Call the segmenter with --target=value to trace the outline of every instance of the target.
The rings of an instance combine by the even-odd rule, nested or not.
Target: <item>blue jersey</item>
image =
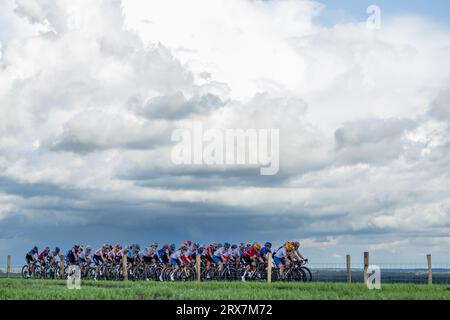
[[[271,251],[267,249],[265,248],[267,247],[262,247],[264,248],[261,248],[259,252],[260,256],[264,256],[268,253],[271,253]]]
[[[157,253],[158,256],[161,257],[169,254],[168,250],[161,248],[163,249],[158,250]]]

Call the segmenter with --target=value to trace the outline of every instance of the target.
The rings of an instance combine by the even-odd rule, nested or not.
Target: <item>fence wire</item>
[[[425,266],[417,264],[406,264],[384,263],[380,264],[372,263],[380,267],[381,273],[381,283],[387,283],[424,284],[428,284],[428,271]],[[345,264],[318,263],[306,265],[311,270],[313,282],[318,282],[341,283],[347,282],[347,272]],[[432,268],[433,284],[450,284],[450,265],[440,264]],[[355,264],[351,269],[351,277],[353,283],[363,283],[364,276],[363,265]],[[20,277],[22,265],[13,265],[11,268],[11,277]],[[6,265],[0,265],[0,278],[5,278],[7,269]]]

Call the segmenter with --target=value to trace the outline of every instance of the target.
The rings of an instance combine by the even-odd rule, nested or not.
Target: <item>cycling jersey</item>
[[[127,254],[127,258],[130,259],[134,258],[134,249],[130,248]]]
[[[178,250],[176,251],[170,255],[171,261],[172,268],[173,267],[179,266],[181,265],[181,261],[182,255],[181,250]]]
[[[259,252],[253,247],[250,247],[249,249],[244,252],[243,257],[246,258],[250,258],[254,256],[259,256]]]
[[[259,254],[260,256],[264,257],[267,255],[265,254],[271,253],[271,250],[266,248],[267,247],[264,247],[260,249]]]
[[[70,264],[75,264],[77,260],[77,255],[78,251],[74,248],[68,250],[65,256],[65,261]]]
[[[284,246],[282,247],[276,251],[275,255],[273,256],[278,258],[280,259],[285,258],[287,255],[287,251],[285,247]]]
[[[38,253],[35,249],[34,251],[34,248],[28,252],[27,255],[28,256],[33,256]]]
[[[211,247],[208,247],[204,249],[201,255],[203,256],[207,256],[212,257],[214,254],[215,250]]]
[[[38,259],[43,262],[44,262],[49,253],[47,250],[42,251],[38,256]]]
[[[47,261],[51,261],[54,257],[55,260],[58,256],[58,253],[55,251],[50,251],[48,255],[47,256]]]
[[[78,257],[85,262],[91,259],[91,253],[87,254],[86,251],[82,251],[79,255]]]
[[[173,259],[179,259],[177,260],[181,259],[181,251],[179,250],[177,251],[176,251],[173,253],[172,253],[170,257]]]
[[[234,259],[235,258],[239,257],[241,253],[239,248],[236,248],[231,251],[231,255]]]
[[[217,257],[221,257],[224,253],[225,252],[225,248],[223,247],[222,247],[218,249],[213,253],[213,256]]]

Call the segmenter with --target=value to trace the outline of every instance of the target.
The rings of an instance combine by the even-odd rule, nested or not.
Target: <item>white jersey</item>
[[[229,247],[228,249],[224,250],[223,254],[222,254],[223,256],[228,258],[229,257],[232,255],[232,251]]]
[[[240,256],[240,249],[238,248],[236,248],[231,251],[231,255],[236,258]]]
[[[285,247],[283,245],[283,247],[277,250],[275,254],[275,258],[276,257],[280,259],[285,258],[287,255],[287,251]]]
[[[84,249],[79,255],[79,258],[86,261],[90,261],[92,260],[91,257],[91,252],[88,253],[88,255]]]
[[[193,254],[193,252],[191,248],[189,248],[185,251],[184,255],[187,259],[188,258]]]
[[[59,257],[58,253],[55,252],[57,251],[50,251],[48,255],[48,259],[50,259],[55,258],[55,259]]]
[[[171,254],[171,258],[176,260],[180,260],[181,256],[181,251],[179,250]]]
[[[224,249],[226,248],[222,247],[220,248],[214,252],[214,256],[217,257],[221,257],[222,255],[226,257],[230,256],[231,253],[229,249]]]

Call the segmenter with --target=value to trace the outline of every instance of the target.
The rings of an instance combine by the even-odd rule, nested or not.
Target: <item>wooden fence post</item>
[[[64,264],[65,260],[64,259],[64,255],[60,255],[60,271],[59,269],[60,274],[60,278],[63,279],[64,279]]]
[[[364,283],[367,283],[368,278],[368,274],[367,271],[368,273],[369,259],[369,252],[364,252]]]
[[[429,254],[427,255],[428,271],[428,285],[432,285],[432,269],[431,254]]]
[[[122,259],[122,265],[123,279],[124,281],[128,281],[128,272],[127,259],[127,255],[125,254],[123,254]]]
[[[270,252],[266,254],[268,264],[267,271],[267,282],[270,283],[271,283],[272,277],[272,255]]]
[[[197,282],[200,282],[201,280],[201,256],[198,252],[196,255],[196,278]]]
[[[8,279],[10,277],[11,269],[11,257],[9,254],[7,257],[7,270],[6,275]]]
[[[351,266],[351,264],[350,255],[346,255],[346,262],[347,278],[347,283],[352,283]]]

